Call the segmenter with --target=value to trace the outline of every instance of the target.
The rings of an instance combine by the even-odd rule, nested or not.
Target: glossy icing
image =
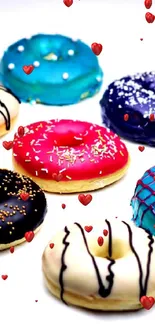
[[[11,119],[15,118],[18,113],[19,109],[19,104],[20,102],[16,96],[13,95],[11,91],[0,86],[0,126],[4,124],[5,123],[6,132],[7,131],[9,131],[11,127]]]
[[[0,169],[0,245],[14,242],[14,241],[22,239],[27,231],[33,231],[40,226],[44,219],[46,211],[46,201],[45,196],[40,187],[27,177],[18,174],[8,170]],[[20,194],[22,191],[30,194],[29,198],[25,201],[21,200]]]
[[[104,124],[119,135],[132,141],[136,142],[145,143],[151,146],[155,146],[155,121],[150,121],[150,115],[155,113],[155,72],[149,72],[125,77],[110,84],[108,88],[105,92],[100,102],[102,109],[102,119]],[[125,122],[124,118],[125,113],[129,115],[129,119]]]
[[[81,180],[97,178],[101,178],[105,176],[114,173],[126,166],[129,160],[129,155],[126,147],[124,143],[122,143],[118,136],[114,134],[110,131],[100,126],[86,122],[67,120],[51,120],[38,122],[25,127],[25,133],[23,137],[19,137],[18,134],[15,134],[13,146],[13,155],[16,163],[23,167],[23,168],[29,174],[43,179],[52,180],[54,173],[61,176],[61,181]]]
[[[22,39],[10,46],[4,54],[0,66],[0,75],[1,81],[5,86],[10,88],[23,102],[34,100],[45,104],[56,105],[64,105],[77,103],[81,100],[92,96],[99,91],[102,83],[103,73],[98,63],[98,60],[90,48],[85,44],[79,40],[75,41],[67,37],[60,35],[49,35],[40,34],[32,36],[30,39]],[[34,65],[35,68],[32,73],[28,75],[23,72],[23,65]]]
[[[137,226],[147,230],[149,230],[152,235],[155,235],[155,167],[152,167],[144,173],[144,174],[140,180],[138,180],[135,190],[134,195],[131,201],[131,205],[133,209],[133,217],[132,219],[136,225]]]
[[[72,294],[85,297],[90,303],[97,298],[103,299],[103,307],[105,298],[116,301],[115,299],[129,301],[133,299],[138,304],[141,297],[150,294],[155,294],[155,283],[154,279],[155,273],[155,245],[153,237],[147,232],[134,226],[134,225],[118,219],[105,219],[91,222],[93,229],[89,233],[85,231],[84,223],[80,224],[76,222],[70,226],[66,226],[63,231],[56,234],[51,241],[54,245],[52,250],[49,245],[45,248],[43,256],[43,271],[46,279],[50,282],[59,287],[60,291],[60,299],[65,303],[67,303],[65,299],[65,292],[71,292]],[[104,229],[108,229],[108,235],[104,237],[104,243],[101,248],[97,243],[97,238],[102,234]]]

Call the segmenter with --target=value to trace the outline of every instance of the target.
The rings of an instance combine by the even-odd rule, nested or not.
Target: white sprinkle
[[[13,152],[13,156],[16,157],[18,155],[14,153]]]
[[[35,171],[35,175],[38,176],[38,171]]]
[[[101,82],[102,79],[101,76],[97,76],[96,79],[98,82]]]
[[[11,62],[8,66],[9,71],[10,70],[13,70],[15,67],[16,66],[12,63]]]
[[[19,45],[17,49],[19,52],[23,52],[24,50],[24,46],[20,45],[20,47]]]
[[[27,158],[30,154],[28,151],[26,154],[26,156]]]
[[[67,80],[69,78],[69,74],[65,72],[65,74],[64,72],[62,76],[64,80]]]
[[[101,176],[102,172],[102,171],[100,171],[99,173]]]
[[[48,173],[48,169],[42,168],[41,171],[46,171],[44,172]]]
[[[35,160],[38,161],[40,158],[37,156],[35,156]]]
[[[70,49],[69,51],[68,49],[68,54],[69,56],[73,56],[74,54],[74,50]]]
[[[60,169],[59,173],[63,173],[61,172],[68,170],[65,168],[61,170]]]
[[[33,66],[35,67],[39,67],[40,66],[40,62],[38,61],[34,61]]]

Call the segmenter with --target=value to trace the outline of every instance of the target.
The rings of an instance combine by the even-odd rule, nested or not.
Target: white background
[[[145,8],[142,0],[74,0],[74,4],[69,8],[65,7],[62,0],[0,0],[0,52],[2,53],[9,44],[23,37],[41,32],[54,33],[60,33],[75,38],[80,38],[88,44],[99,41],[103,46],[103,51],[98,58],[105,74],[104,83],[101,91],[98,95],[79,104],[67,107],[47,107],[39,105],[33,106],[22,104],[19,119],[14,130],[20,125],[25,125],[34,121],[53,118],[72,118],[90,121],[101,124],[99,101],[107,84],[117,78],[129,73],[133,73],[141,71],[154,70],[155,64],[155,24],[148,24],[145,20]],[[117,216],[129,220],[132,216],[130,202],[136,182],[146,170],[155,164],[155,149],[146,147],[142,153],[138,149],[138,145],[126,142],[132,159],[130,168],[127,176],[117,183],[105,189],[95,192],[91,204],[85,207],[78,202],[77,195],[47,195],[48,205],[48,212],[42,229],[31,243],[23,244],[16,248],[13,255],[8,251],[0,253],[0,275],[8,273],[8,278],[5,282],[0,278],[0,324],[47,324],[60,323],[69,325],[82,323],[83,324],[119,324],[130,323],[134,324],[138,321],[142,323],[149,322],[155,318],[155,312],[153,308],[149,311],[144,310],[139,312],[121,313],[105,313],[89,312],[71,307],[67,307],[50,295],[44,287],[41,269],[41,258],[44,248],[54,233],[68,223],[81,220],[86,220],[90,217],[100,217]],[[11,159],[11,151],[6,151],[0,145],[0,167],[12,168]],[[14,133],[10,133],[0,141],[11,140]],[[66,209],[62,211],[61,204],[66,203]],[[155,1],[151,11],[155,14]]]

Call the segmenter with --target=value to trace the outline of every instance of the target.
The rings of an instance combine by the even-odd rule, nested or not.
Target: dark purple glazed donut
[[[137,142],[147,144],[151,146],[155,146],[155,120],[153,121],[150,120],[150,115],[155,113],[155,72],[149,72],[125,77],[110,84],[108,88],[105,92],[100,102],[102,109],[102,120],[105,125],[120,136],[134,142]],[[126,122],[124,119],[124,114],[128,114],[128,119]]]
[[[25,233],[34,231],[33,232],[37,231],[43,222],[46,211],[46,199],[44,194],[40,187],[29,178],[18,174],[18,173],[3,169],[0,169],[0,250],[6,249],[12,246],[19,244],[25,240]],[[28,198],[25,200],[23,194],[27,194]]]

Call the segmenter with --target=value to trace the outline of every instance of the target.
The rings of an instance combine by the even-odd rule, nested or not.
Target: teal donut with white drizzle
[[[23,38],[7,48],[3,56],[0,65],[0,79],[2,84],[13,91],[15,95],[19,97],[21,101],[26,102],[34,101],[48,105],[53,105],[57,106],[74,104],[86,98],[94,96],[99,91],[102,84],[103,73],[99,65],[97,57],[92,51],[90,47],[79,40],[75,41],[68,37],[60,35],[56,35],[36,34],[29,39]],[[31,74],[26,74],[23,70],[23,66],[28,66],[32,65],[34,69]]]

